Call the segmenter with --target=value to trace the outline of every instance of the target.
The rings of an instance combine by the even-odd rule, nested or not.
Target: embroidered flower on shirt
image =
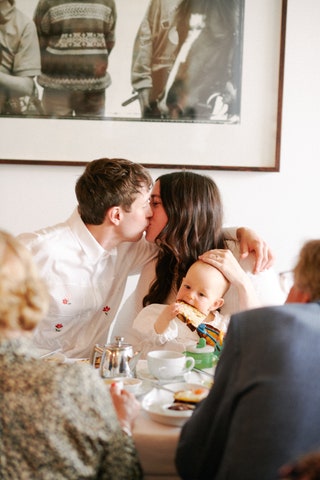
[[[72,302],[68,302],[70,301],[66,298],[65,297],[62,301],[62,303],[66,305],[70,305],[71,303]]]
[[[103,313],[104,311],[105,315],[108,315],[109,310],[110,312],[110,307],[109,306],[105,306],[103,309]]]
[[[60,332],[63,327],[63,324],[59,323],[55,325],[55,328],[57,332]]]

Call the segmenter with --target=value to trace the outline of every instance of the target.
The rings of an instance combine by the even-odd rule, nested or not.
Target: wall
[[[320,203],[319,182],[320,166],[319,125],[320,97],[319,93],[320,77],[320,59],[319,55],[320,33],[317,22],[320,15],[320,0],[288,0],[287,33],[281,158],[281,169],[279,173],[238,172],[223,172],[207,171],[203,173],[213,176],[220,188],[225,206],[225,223],[229,225],[246,225],[252,227],[264,237],[272,247],[276,255],[276,269],[279,271],[291,268],[301,244],[308,238],[320,237],[320,223],[317,216]],[[8,230],[15,234],[36,229],[65,219],[76,205],[73,191],[75,181],[82,171],[82,167],[46,166],[0,165],[0,227]],[[151,174],[155,177],[168,170],[153,169]],[[0,131],[0,159],[1,157],[1,138],[6,132]],[[109,152],[101,152],[101,156],[107,156]],[[17,142],[19,142],[19,132],[17,132]]]

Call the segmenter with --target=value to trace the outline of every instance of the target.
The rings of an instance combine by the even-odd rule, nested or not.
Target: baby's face
[[[191,266],[183,280],[177,295],[177,301],[182,301],[194,307],[207,316],[210,312],[221,306],[216,304],[220,301],[225,283],[224,279],[220,272],[213,267],[202,262],[197,262]]]

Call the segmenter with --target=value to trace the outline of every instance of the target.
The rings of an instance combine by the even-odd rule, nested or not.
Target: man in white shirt
[[[156,246],[147,242],[142,237],[152,213],[149,202],[150,191],[152,184],[151,175],[141,166],[124,159],[100,159],[89,163],[76,185],[78,207],[66,222],[31,233],[22,234],[18,237],[32,252],[42,276],[48,285],[51,299],[49,313],[36,329],[34,343],[36,347],[48,350],[60,348],[66,356],[76,358],[88,357],[95,343],[104,344],[110,327],[121,302],[128,275],[137,274],[141,268],[156,252]]]

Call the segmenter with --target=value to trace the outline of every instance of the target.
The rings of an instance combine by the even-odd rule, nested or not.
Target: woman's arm
[[[245,227],[240,227],[236,228],[224,228],[223,230],[227,240],[238,240],[239,244],[241,257],[242,259],[247,258],[250,253],[254,253],[256,260],[253,269],[253,273],[258,273],[265,270],[269,268],[273,265],[274,261],[274,255],[273,253],[267,244],[262,238],[257,235],[255,231]]]
[[[273,265],[274,261],[274,255],[267,243],[252,230],[244,227],[239,227],[236,232],[240,247],[241,258],[246,258],[250,253],[254,252],[256,257],[255,267],[253,273],[257,273],[265,270],[269,268]]]

